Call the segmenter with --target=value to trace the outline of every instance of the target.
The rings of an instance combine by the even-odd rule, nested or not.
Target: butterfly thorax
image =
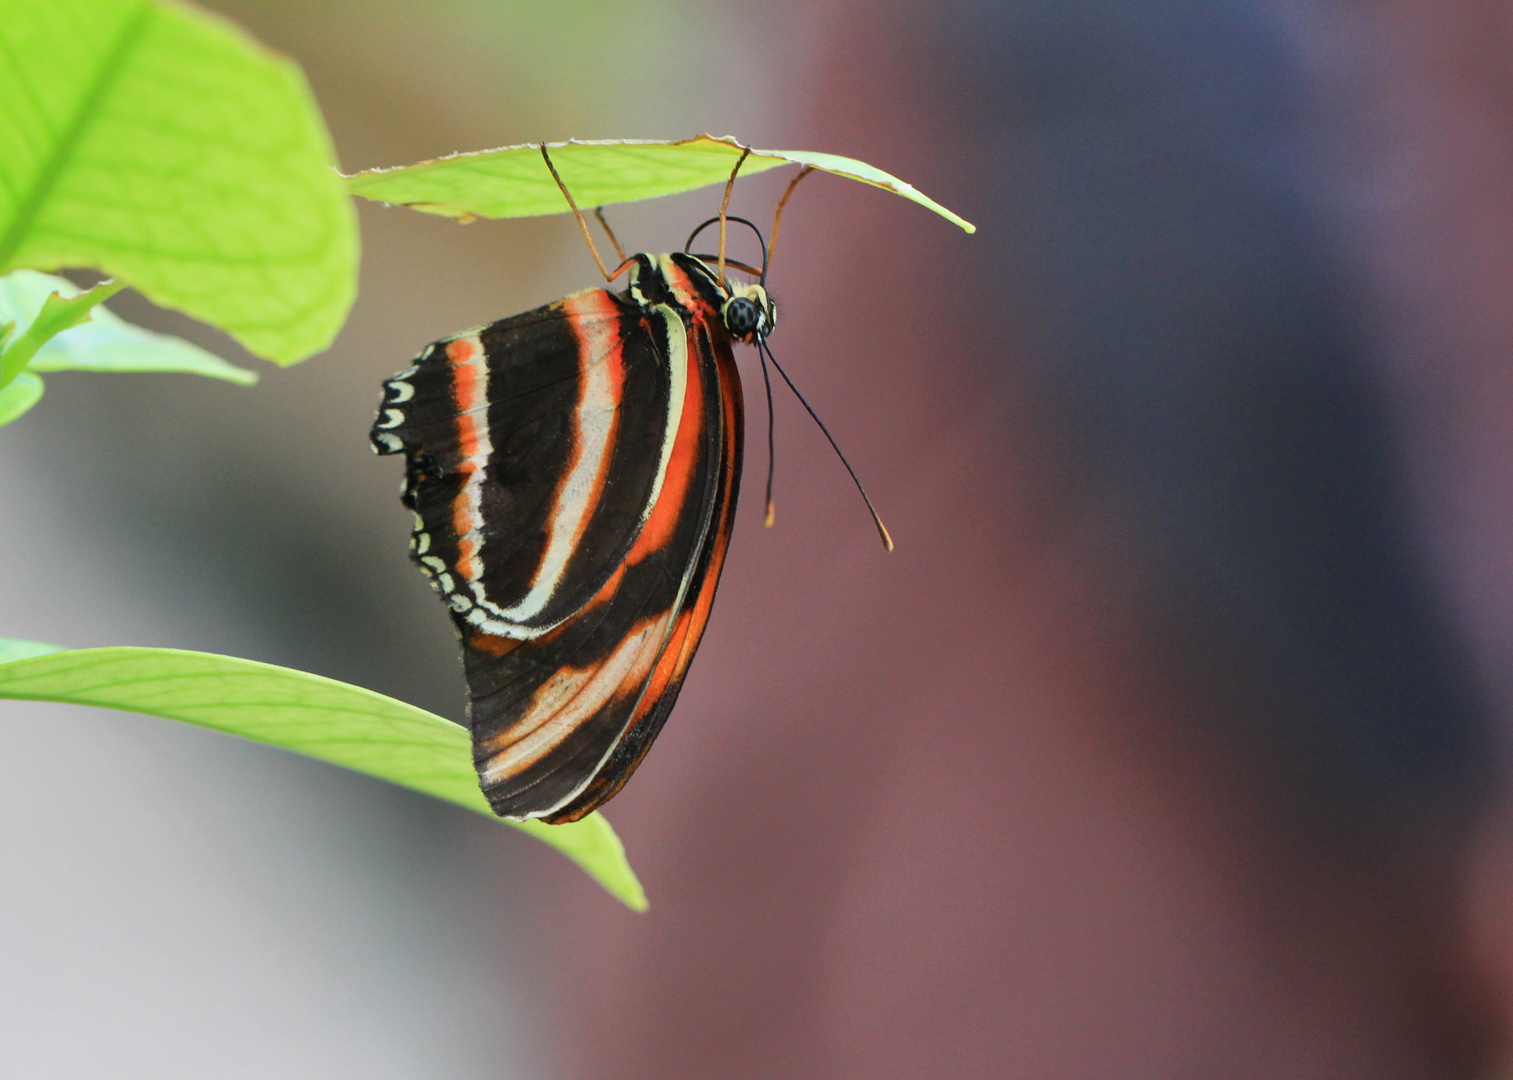
[[[714,268],[699,257],[683,253],[637,255],[629,272],[631,284],[626,294],[631,301],[647,310],[665,304],[675,308],[687,321],[721,329],[733,339],[748,344],[765,337],[775,327],[776,315],[775,306],[762,285],[739,282],[730,278],[720,280]]]

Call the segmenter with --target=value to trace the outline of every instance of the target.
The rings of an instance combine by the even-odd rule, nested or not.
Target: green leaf
[[[166,649],[114,647],[55,652],[0,664],[0,698],[54,701],[133,711],[187,722],[277,746],[396,783],[466,807],[497,821],[478,787],[468,731],[440,717],[378,693],[303,672],[233,657]],[[647,908],[644,893],[625,857],[622,845],[602,816],[594,814],[576,823],[554,826],[536,822],[507,822],[560,850],[626,905],[638,911]],[[39,648],[33,643],[8,642],[9,648]]]
[[[126,322],[104,307],[96,307],[90,321],[46,342],[31,360],[31,371],[81,370],[99,372],[171,372],[195,374],[249,386],[257,381],[256,373],[235,366],[182,339],[149,331]],[[0,322],[10,319],[27,328],[52,292],[66,298],[78,296],[80,291],[68,279],[27,270],[18,270],[0,277]]]
[[[355,195],[458,219],[523,217],[561,213],[570,210],[542,157],[539,143],[448,156],[398,168],[366,170],[346,178]],[[632,140],[547,143],[553,164],[580,207],[651,199],[727,181],[744,147],[735,138],[703,135],[680,141]],[[739,174],[750,175],[788,164],[807,165],[893,192],[938,213],[970,233],[975,227],[902,181],[861,161],[815,152],[752,149]]]
[[[0,390],[0,426],[7,424],[24,414],[40,401],[44,391],[44,383],[40,377],[28,371],[23,371],[11,382]]]
[[[93,308],[121,290],[124,285],[107,281],[86,292],[66,297],[57,292],[49,293],[28,327],[6,349],[0,357],[0,389],[8,384],[28,363],[42,346],[58,335],[89,320]]]
[[[136,288],[150,299],[221,327],[258,355],[289,364],[328,346],[355,296],[357,246],[354,209],[345,195],[327,133],[301,72],[292,62],[267,51],[226,21],[183,4],[145,0],[0,0],[0,269],[91,266]]]

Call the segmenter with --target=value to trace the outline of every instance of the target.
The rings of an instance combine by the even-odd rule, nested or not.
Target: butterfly
[[[625,271],[627,289],[590,288],[531,311],[432,343],[410,367],[387,380],[371,440],[377,453],[405,455],[404,504],[415,513],[410,555],[447,603],[462,640],[475,764],[483,791],[496,814],[557,824],[580,819],[621,790],[668,718],[706,626],[730,540],[741,476],[744,405],[732,344],[764,346],[777,314],[764,285],[768,248],[760,270],[724,258],[725,229],[727,214],[703,224],[720,223],[721,254],[713,257],[681,253],[630,256],[613,275],[605,271],[577,205],[561,187],[608,282]],[[740,283],[723,275],[728,264],[759,278],[758,283]]]

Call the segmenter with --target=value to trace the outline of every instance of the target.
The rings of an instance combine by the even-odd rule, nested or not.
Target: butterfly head
[[[726,279],[727,298],[721,308],[721,319],[727,331],[737,340],[747,344],[751,344],[767,336],[775,326],[776,318],[775,306],[763,286],[756,284],[742,284]]]

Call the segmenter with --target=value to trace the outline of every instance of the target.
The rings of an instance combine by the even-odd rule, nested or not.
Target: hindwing
[[[657,665],[640,691],[638,703],[608,758],[574,800],[547,819],[555,822],[577,820],[616,795],[639,765],[661,729],[676,700],[688,668],[699,646],[713,603],[733,527],[742,463],[744,407],[738,373],[728,344],[716,336],[708,345],[716,360],[721,386],[722,421],[719,476],[709,529]]]
[[[575,820],[602,803],[625,783],[670,709],[703,630],[733,516],[740,450],[740,391],[727,343],[699,324],[681,324],[688,354],[688,388],[671,458],[656,505],[636,543],[602,589],[580,614],[542,638],[518,643],[477,631],[464,641],[476,762],[484,791],[498,814],[511,817],[539,817],[551,822]],[[670,321],[680,318],[670,306],[657,307]]]

